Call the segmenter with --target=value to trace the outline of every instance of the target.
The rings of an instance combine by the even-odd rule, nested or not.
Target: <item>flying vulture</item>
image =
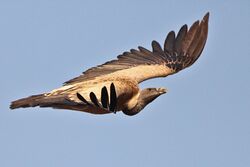
[[[139,83],[152,78],[163,77],[174,74],[192,65],[200,56],[207,40],[209,13],[207,13],[202,20],[195,21],[189,29],[187,25],[183,25],[176,36],[174,31],[169,32],[167,36],[163,47],[156,41],[152,41],[152,51],[148,50],[143,47],[139,46],[138,49],[133,49],[118,56],[117,59],[110,61],[96,67],[90,68],[81,75],[64,83],[62,87],[55,89],[50,92],[32,96],[14,101],[11,103],[10,108],[13,109],[23,107],[33,107],[37,106],[44,107],[50,107],[58,109],[65,109],[81,111],[96,114],[116,113],[118,111],[122,111],[124,114],[132,116],[138,113],[147,105],[162,94],[166,93],[166,89],[162,88],[148,88],[141,90],[139,87]]]

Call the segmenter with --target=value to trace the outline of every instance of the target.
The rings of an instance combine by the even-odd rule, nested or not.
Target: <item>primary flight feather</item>
[[[143,47],[139,46],[137,50],[133,49],[118,56],[117,59],[110,61],[96,67],[90,68],[81,75],[64,83],[63,87],[53,90],[50,92],[32,96],[14,101],[11,103],[10,108],[13,109],[23,107],[33,107],[37,106],[44,107],[50,107],[60,109],[67,109],[88,112],[88,113],[97,114],[115,113],[122,110],[125,115],[134,115],[140,112],[144,107],[162,94],[166,93],[166,89],[162,88],[148,88],[141,90],[139,88],[139,83],[152,78],[163,77],[179,72],[179,71],[192,65],[200,56],[207,40],[209,13],[207,13],[201,21],[195,21],[189,29],[187,25],[183,25],[177,34],[177,36],[174,31],[169,32],[164,43],[163,48],[161,46],[157,41],[152,41],[152,52]]]

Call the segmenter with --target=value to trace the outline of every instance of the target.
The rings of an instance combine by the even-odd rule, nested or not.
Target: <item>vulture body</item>
[[[152,78],[163,77],[179,72],[179,71],[192,65],[200,56],[207,40],[209,13],[207,13],[201,21],[195,21],[189,29],[188,29],[187,25],[183,25],[176,36],[174,31],[169,32],[166,38],[163,49],[157,41],[152,41],[152,52],[142,47],[138,47],[138,50],[133,49],[118,56],[117,59],[110,61],[96,67],[90,68],[81,75],[64,83],[63,87],[53,90],[50,92],[32,96],[14,101],[11,103],[10,108],[13,109],[23,107],[33,107],[37,106],[44,107],[50,107],[58,109],[65,109],[81,111],[96,114],[116,113],[116,111],[123,111],[124,114],[132,116],[140,112],[144,107],[162,94],[166,93],[166,89],[162,88],[147,88],[140,91],[139,83]]]

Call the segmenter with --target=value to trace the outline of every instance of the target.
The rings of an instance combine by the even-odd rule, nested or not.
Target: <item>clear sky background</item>
[[[115,0],[99,1],[77,1],[47,0],[35,1],[1,0],[0,5],[0,73],[1,77],[0,96],[0,167],[11,167],[79,166],[97,167],[101,166],[138,167],[236,167],[250,167],[250,30],[250,0],[229,1],[208,0],[204,1],[192,0],[188,1],[164,0],[145,1],[140,0],[120,1]],[[39,93],[48,91],[61,86],[63,82],[79,75],[84,70],[112,59],[121,53],[139,45],[151,49],[151,40],[157,40],[162,44],[168,32],[172,30],[178,31],[183,24],[191,25],[196,19],[201,19],[208,10],[210,14],[209,31],[208,41],[201,57],[194,65],[187,69],[169,77],[147,81],[141,87],[167,87],[169,92],[157,99],[136,116],[129,117],[121,113],[95,116],[86,113],[61,110],[34,108],[22,109],[11,111],[8,106],[12,100]]]

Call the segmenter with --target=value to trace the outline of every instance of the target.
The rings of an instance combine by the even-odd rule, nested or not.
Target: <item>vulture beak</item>
[[[160,94],[164,94],[168,91],[164,88],[158,88],[157,90]]]

